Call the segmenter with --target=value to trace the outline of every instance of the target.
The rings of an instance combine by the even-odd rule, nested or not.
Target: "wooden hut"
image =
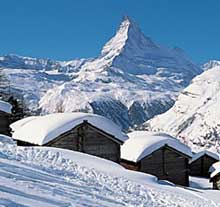
[[[29,146],[37,145],[54,147],[66,149],[83,152],[117,162],[119,162],[120,158],[120,145],[127,139],[127,135],[122,132],[120,128],[109,120],[104,117],[97,115],[93,114],[81,113],[58,113],[44,116],[34,117],[27,118],[23,120],[17,122],[12,125],[13,133],[13,137],[17,142],[18,145]]]
[[[176,184],[180,185],[189,186],[189,170],[188,163],[191,156],[191,152],[190,148],[185,145],[181,143],[176,139],[166,134],[155,134],[142,131],[136,131],[128,134],[129,138],[123,145],[121,149],[121,164],[128,169],[139,171],[154,175],[158,177],[158,179],[171,181]]]
[[[220,190],[220,163],[219,161],[215,163],[210,167],[209,171],[211,172],[210,177],[210,182],[213,182],[213,189]]]
[[[219,160],[219,156],[216,154],[206,150],[199,152],[194,154],[192,160],[190,162],[190,175],[195,176],[205,177],[209,177],[210,173],[209,172],[210,167]]]
[[[9,135],[10,135],[10,126],[9,128],[10,123],[11,111],[12,106],[8,103],[0,100],[0,134]]]

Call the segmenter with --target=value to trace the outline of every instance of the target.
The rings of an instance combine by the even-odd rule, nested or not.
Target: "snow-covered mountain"
[[[157,114],[165,111],[172,105],[176,95],[176,92],[180,90],[190,82],[193,77],[201,72],[201,69],[192,63],[183,53],[180,49],[174,49],[166,48],[155,43],[149,38],[142,33],[136,23],[127,18],[125,18],[120,25],[118,30],[115,35],[103,48],[100,56],[92,61],[84,64],[73,80],[49,91],[45,95],[39,103],[44,112],[54,112],[61,105],[64,111],[80,110],[84,110],[101,114],[113,119],[117,123],[126,128],[133,124],[139,124]]]
[[[113,38],[105,44],[100,55],[96,58],[87,60],[82,59],[65,62],[60,61],[44,60],[32,58],[21,58],[16,56],[10,60],[8,56],[1,58],[0,64],[12,82],[12,86],[17,89],[24,91],[25,97],[31,107],[36,108],[40,107],[43,113],[49,113],[59,111],[87,111],[103,115],[113,120],[125,129],[136,124],[138,125],[158,114],[164,112],[172,106],[178,92],[188,85],[192,78],[201,72],[201,69],[189,60],[182,50],[178,48],[168,48],[155,43],[148,37],[143,34],[137,24],[126,16],[121,23],[118,30]]]
[[[49,89],[62,84],[67,81],[71,81],[71,75],[78,71],[81,66],[92,59],[79,59],[68,61],[57,61],[49,59],[41,59],[28,57],[24,57],[12,54],[8,55],[2,56],[0,58],[0,68],[9,80],[9,83],[5,84],[10,84],[10,88],[12,92],[16,91],[16,94],[23,95],[28,107],[34,111],[39,111],[39,100],[47,91]]]
[[[202,149],[200,148],[209,149],[220,153],[220,112],[219,108],[220,104],[220,66],[216,66],[211,69],[207,70],[200,75],[194,78],[189,86],[180,93],[174,106],[169,110],[163,114],[157,116],[144,124],[145,128],[156,131],[163,131],[172,134],[173,136],[177,136],[190,146],[196,151]]]

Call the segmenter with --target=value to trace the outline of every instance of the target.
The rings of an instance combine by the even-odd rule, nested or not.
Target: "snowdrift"
[[[66,150],[51,148],[29,147],[16,147],[15,143],[8,137],[0,135],[0,206],[20,206],[24,207],[29,206],[45,206],[49,207],[66,206],[89,206],[93,207],[103,206],[107,207],[114,206],[120,207],[125,206],[168,207],[189,207],[193,206],[202,207],[213,207],[217,205],[214,202],[208,199],[202,197],[202,191],[198,194],[194,191],[183,189],[166,184],[159,184],[154,176],[135,172],[129,171],[114,163],[98,158],[92,156]]]

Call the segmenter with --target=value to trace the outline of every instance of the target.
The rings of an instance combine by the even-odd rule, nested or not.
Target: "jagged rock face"
[[[148,129],[156,131],[161,131],[166,132],[178,137],[190,146],[195,150],[201,150],[201,148],[208,149],[220,152],[220,112],[219,108],[220,104],[220,66],[215,66],[215,67],[204,72],[200,75],[193,79],[192,83],[185,89],[181,92],[172,108],[163,114],[159,115],[152,119],[148,121],[144,124],[145,129]]]
[[[14,87],[25,91],[26,96],[29,102],[36,106],[41,108],[42,113],[50,113],[59,110],[68,112],[73,111],[85,111],[97,113],[108,117],[126,129],[131,126],[140,124],[157,114],[161,113],[168,109],[173,103],[178,92],[188,85],[191,80],[195,75],[199,74],[202,70],[188,59],[182,50],[178,48],[167,48],[155,43],[148,37],[143,34],[137,25],[126,16],[120,25],[118,30],[113,38],[108,42],[104,46],[99,57],[87,60],[83,59],[67,62],[32,59],[28,61],[24,58],[26,66],[22,68],[30,67],[29,73],[26,69],[25,74],[31,73],[32,80],[25,84],[25,88],[22,83],[24,70],[18,69],[8,69],[9,64],[5,70],[8,75],[11,79],[15,79]],[[40,60],[43,66],[38,66]],[[20,68],[17,64],[14,68]],[[0,59],[0,63],[5,62]],[[35,97],[33,101],[30,97]],[[27,62],[35,62],[30,64]],[[29,89],[26,85],[30,85]]]
[[[112,120],[118,125],[125,129],[128,129],[130,125],[130,120],[127,107],[119,101],[111,98],[105,97],[101,98],[100,96],[97,100],[93,100],[90,104],[93,110],[93,113],[101,115],[106,117]]]

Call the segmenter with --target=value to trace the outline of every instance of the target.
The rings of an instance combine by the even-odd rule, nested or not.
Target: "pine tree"
[[[0,100],[6,101],[12,105],[12,110],[11,123],[12,123],[25,117],[26,116],[31,115],[30,111],[29,111],[24,102],[23,95],[21,92],[16,91],[16,92],[11,90],[10,82],[7,78],[2,69],[0,67]]]
[[[25,117],[33,115],[28,108],[24,102],[23,97],[21,98],[22,97],[18,98],[15,98],[17,97],[12,95],[8,98],[7,102],[11,104],[12,106],[12,110],[11,123],[12,123]]]

